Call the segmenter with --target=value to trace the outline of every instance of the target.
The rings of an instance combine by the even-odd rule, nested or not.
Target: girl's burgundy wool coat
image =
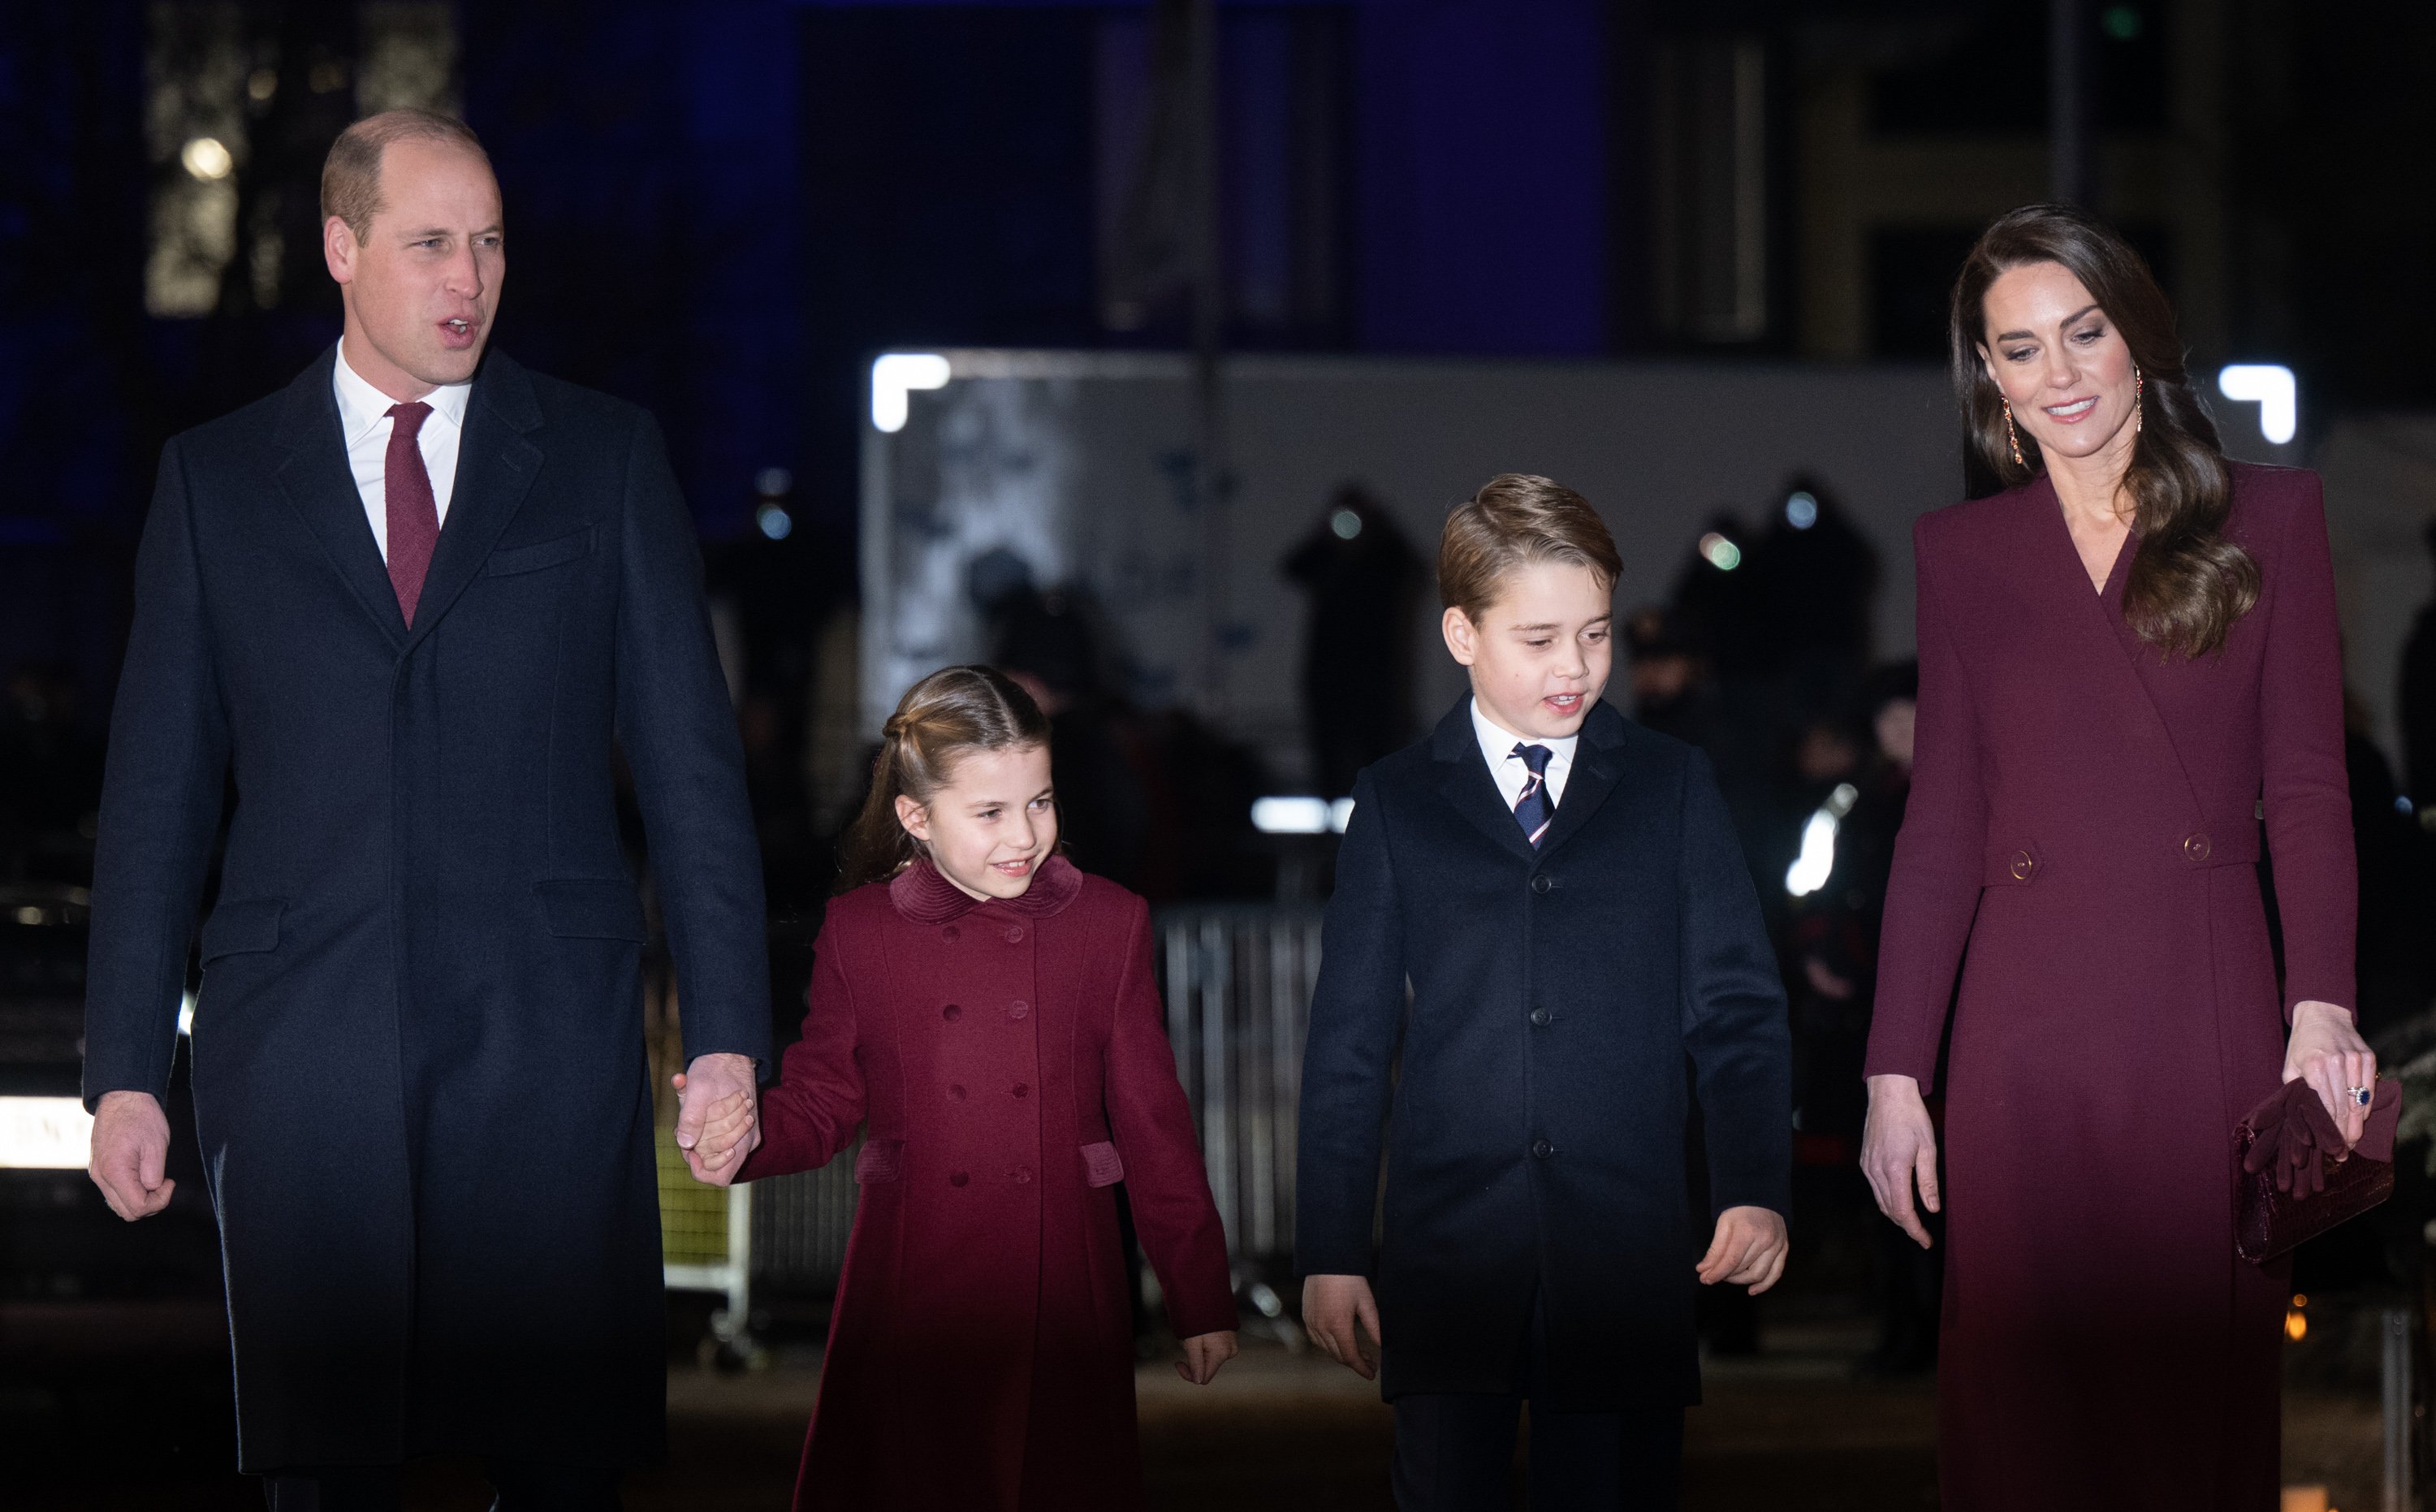
[[[1237,1327],[1224,1237],[1162,1021],[1144,901],[1053,858],[1020,899],[979,901],[948,883],[926,861],[833,900],[820,940],[803,1034],[762,1099],[762,1143],[742,1170],[746,1179],[819,1167],[846,1149],[868,1122],[856,1168],[860,1197],[794,1504],[799,1508],[1139,1508],[1143,1499],[1136,1425],[1131,1317],[1114,1190],[1121,1180],[1179,1338]]]

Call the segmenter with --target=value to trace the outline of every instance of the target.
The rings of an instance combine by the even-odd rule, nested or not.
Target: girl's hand
[[[1931,1238],[1914,1208],[1913,1188],[1917,1180],[1921,1204],[1929,1213],[1940,1210],[1940,1196],[1937,1177],[1935,1131],[1917,1081],[1908,1075],[1882,1074],[1868,1078],[1869,1099],[1861,1164],[1882,1213],[1899,1225],[1923,1249],[1931,1248]]]
[[[1206,1386],[1213,1378],[1222,1364],[1238,1353],[1237,1333],[1230,1330],[1201,1334],[1181,1341],[1186,1359],[1174,1363],[1179,1377],[1193,1384]]]
[[[2363,1133],[2369,1111],[2348,1094],[2351,1087],[2375,1088],[2376,1057],[2357,1031],[2351,1013],[2327,1002],[2308,1000],[2295,1006],[2282,1079],[2286,1083],[2306,1079],[2324,1103],[2348,1147],[2357,1143]]]

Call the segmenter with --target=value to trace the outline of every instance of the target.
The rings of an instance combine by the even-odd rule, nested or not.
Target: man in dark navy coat
[[[1535,1510],[1674,1506],[1684,1407],[1698,1400],[1694,1281],[1766,1290],[1784,1267],[1790,1156],[1790,1095],[1784,1000],[1747,865],[1704,756],[1632,723],[1599,699],[1611,664],[1610,600],[1620,562],[1605,527],[1581,496],[1544,478],[1505,475],[1449,516],[1438,562],[1447,642],[1473,686],[1427,739],[1363,772],[1338,862],[1303,1070],[1296,1233],[1306,1324],[1325,1351],[1369,1378],[1374,1371],[1355,1325],[1368,1330],[1396,1416],[1395,1496],[1404,1510],[1504,1507],[1522,1403],[1531,1403],[1531,1503]],[[1686,1208],[1687,1059],[1703,1118],[1716,1225],[1704,1255]],[[1384,1227],[1373,1243],[1384,1130]]]
[[[751,1088],[769,1052],[762,895],[737,738],[701,595],[699,553],[655,426],[638,408],[483,356],[505,269],[498,189],[471,132],[444,117],[392,112],[344,133],[324,170],[325,255],[345,294],[342,341],[282,392],[169,442],[137,562],[137,611],[112,732],[96,863],[84,1092],[96,1114],[93,1176],[130,1221],[166,1205],[165,1093],[198,904],[226,791],[235,790],[217,904],[200,933],[204,978],[190,1034],[198,1132],[222,1236],[237,1389],[240,1468],[263,1475],[273,1509],[396,1508],[400,1463],[433,1452],[485,1455],[504,1509],[615,1507],[618,1469],[660,1452],[665,1401],[657,1203],[639,976],[646,917],[618,844],[612,743],[631,766],[680,986],[687,1068],[679,1142],[690,1146],[709,1103]]]

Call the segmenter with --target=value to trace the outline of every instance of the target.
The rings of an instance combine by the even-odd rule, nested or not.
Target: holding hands
[[[756,1074],[751,1056],[719,1051],[695,1057],[686,1071],[672,1075],[671,1084],[681,1096],[675,1138],[695,1179],[716,1186],[729,1186],[746,1159],[759,1144]]]

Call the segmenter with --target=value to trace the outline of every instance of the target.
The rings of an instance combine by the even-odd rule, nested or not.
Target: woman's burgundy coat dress
[[[821,936],[803,1035],[762,1097],[763,1142],[741,1171],[745,1180],[821,1166],[845,1149],[869,1121],[855,1173],[861,1189],[794,1504],[803,1509],[1130,1509],[1142,1505],[1128,1289],[1113,1188],[1121,1179],[1179,1338],[1237,1327],[1225,1241],[1159,1010],[1145,903],[1053,858],[1020,899],[979,902],[924,862],[833,900]]]
[[[1868,1071],[1930,1079],[1953,1002],[1946,1143],[1947,1278],[1940,1366],[1940,1469],[1945,1506],[1967,1512],[2092,1505],[2244,1512],[2278,1504],[2278,1341],[2284,1277],[2238,1260],[2234,1251],[2232,1132],[2237,1117],[2278,1085],[2290,1006],[2310,999],[2351,1008],[2357,886],[2344,768],[2337,617],[2320,483],[2312,473],[2236,465],[2228,535],[2258,564],[2262,592],[2218,654],[2167,660],[2127,627],[2121,607],[2132,542],[2095,593],[2047,480],[1930,513],[1917,524],[1921,673],[1916,777],[1892,874]],[[2257,878],[2263,822],[2278,896],[2287,968],[2280,988]]]

